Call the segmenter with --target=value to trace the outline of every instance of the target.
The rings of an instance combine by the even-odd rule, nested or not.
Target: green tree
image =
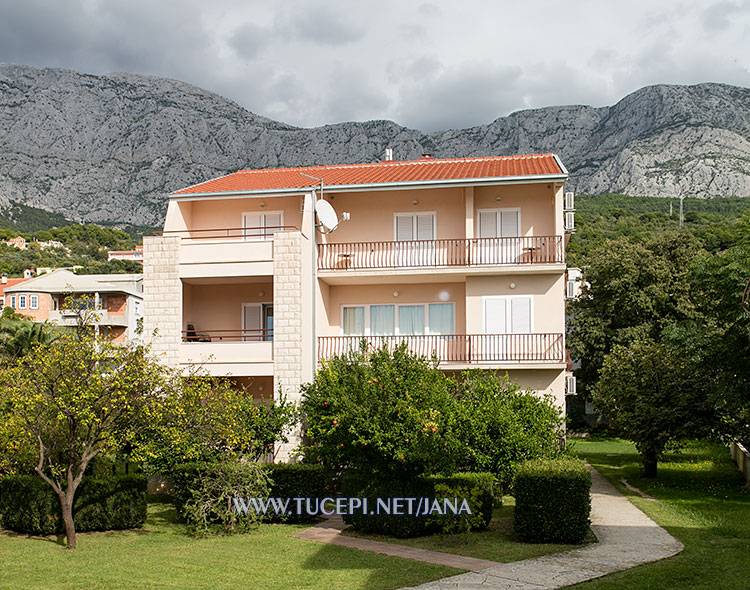
[[[2,373],[4,404],[38,446],[36,473],[50,485],[60,500],[68,548],[75,548],[76,538],[72,510],[75,494],[90,462],[100,454],[114,454],[145,424],[154,416],[164,393],[180,384],[149,357],[143,346],[115,346],[79,332],[65,334],[47,347],[37,346]]]
[[[577,372],[584,394],[596,383],[605,357],[615,345],[627,346],[636,340],[649,338],[658,341],[665,327],[695,316],[695,312],[690,295],[689,273],[690,263],[700,252],[699,242],[688,234],[666,233],[643,244],[635,244],[623,239],[608,241],[595,250],[584,273],[585,284],[581,297],[570,305],[571,325],[568,343],[572,356],[580,361],[581,365]]]
[[[712,403],[707,399],[705,382],[696,370],[696,365],[677,351],[672,350],[664,344],[646,339],[631,342],[628,346],[616,345],[604,360],[599,379],[593,393],[594,403],[604,412],[623,435],[634,442],[641,456],[645,477],[656,477],[658,462],[666,448],[677,448],[684,439],[700,437],[710,432],[714,421]]]
[[[363,347],[325,362],[311,383],[304,386],[301,407],[306,425],[307,444],[304,449],[306,460],[323,463],[334,473],[349,469],[387,477],[402,478],[423,474],[453,471],[465,449],[456,434],[457,409],[451,381],[427,359],[418,357],[402,345],[390,353],[386,348],[370,351]]]

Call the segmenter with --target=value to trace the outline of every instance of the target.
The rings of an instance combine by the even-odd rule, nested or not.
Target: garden
[[[407,350],[354,350],[323,365],[312,382],[304,386],[299,407],[280,399],[258,403],[230,382],[201,374],[181,375],[159,365],[142,345],[114,346],[97,340],[88,329],[32,338],[3,358],[0,436],[2,455],[0,486],[0,587],[110,587],[171,584],[181,588],[245,586],[255,580],[260,587],[344,587],[391,588],[423,582],[461,572],[451,568],[295,539],[294,535],[321,520],[314,515],[241,513],[235,498],[367,498],[374,507],[381,498],[408,497],[463,501],[469,510],[413,516],[355,513],[345,516],[352,533],[447,552],[505,562],[558,551],[589,540],[590,476],[581,463],[560,445],[562,421],[552,401],[522,390],[502,375],[472,370],[456,378],[446,376],[432,361],[415,356]],[[260,460],[301,421],[305,429],[297,464],[266,464]],[[147,476],[156,474],[174,483],[170,497],[147,496]],[[560,494],[568,498],[569,511],[560,510]],[[555,503],[555,511],[537,509]]]

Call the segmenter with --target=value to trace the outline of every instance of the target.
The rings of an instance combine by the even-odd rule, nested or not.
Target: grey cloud
[[[228,43],[241,59],[252,59],[258,56],[267,45],[271,39],[270,31],[251,22],[247,22],[237,28],[228,39]]]
[[[279,17],[277,33],[290,39],[300,38],[320,45],[335,46],[350,44],[363,38],[367,32],[364,23],[355,21],[357,11],[347,10],[348,4],[342,4],[342,10],[334,10],[326,4],[317,2],[313,3],[305,3],[294,7],[293,14]]]
[[[701,22],[703,27],[707,32],[714,33],[723,31],[729,28],[737,14],[750,11],[750,2],[740,2],[722,1],[714,4],[705,9],[701,16]]]

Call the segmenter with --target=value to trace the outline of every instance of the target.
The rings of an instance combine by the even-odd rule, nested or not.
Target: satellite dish
[[[316,202],[315,209],[320,222],[329,232],[334,230],[338,224],[338,217],[336,212],[330,203],[321,199]]]

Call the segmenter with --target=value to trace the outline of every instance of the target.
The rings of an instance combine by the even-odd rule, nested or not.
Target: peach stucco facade
[[[560,163],[558,173],[472,179],[438,178],[421,181],[330,185],[280,189],[254,188],[201,193],[200,186],[171,195],[162,236],[144,238],[145,334],[158,330],[153,349],[168,363],[188,367],[197,363],[213,374],[231,376],[259,398],[283,393],[290,400],[299,400],[301,384],[311,380],[319,361],[364,339],[374,346],[406,344],[420,354],[438,354],[443,369],[453,372],[469,368],[499,369],[523,386],[554,397],[561,409],[564,405],[566,370],[564,348],[565,244],[563,183],[568,175]],[[326,200],[340,218],[337,228],[324,227],[316,213],[316,202]],[[289,454],[290,446],[279,450],[279,459]],[[219,179],[222,187],[232,184],[230,180]]]

